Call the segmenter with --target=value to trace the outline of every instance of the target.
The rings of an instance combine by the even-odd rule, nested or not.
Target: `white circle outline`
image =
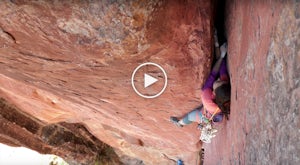
[[[159,96],[163,93],[167,86],[167,75],[163,68],[159,65],[155,63],[149,62],[145,62],[147,63],[144,63],[138,66],[134,71],[131,78],[131,83],[134,90],[138,95],[144,98],[155,98]],[[140,93],[136,88],[134,84],[134,77],[138,69],[139,69],[144,66],[146,66],[147,65],[153,65],[157,67],[163,72],[165,79],[164,87],[162,89],[158,94],[150,96],[147,96]]]

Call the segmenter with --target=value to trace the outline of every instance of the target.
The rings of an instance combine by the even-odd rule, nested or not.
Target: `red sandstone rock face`
[[[203,82],[208,74],[211,62],[211,12],[212,6],[210,2],[188,1],[108,1],[104,0],[100,2],[50,2],[46,1],[30,2],[22,1],[0,2],[0,96],[9,101],[28,114],[48,124],[60,122],[81,123],[95,136],[102,141],[118,149],[124,154],[142,159],[147,164],[171,164],[175,158],[182,157],[188,164],[195,163],[195,152],[199,150],[198,140],[199,134],[193,126],[182,129],[177,129],[167,121],[170,115],[182,115],[199,104],[199,92]],[[133,70],[140,64],[148,61],[160,64],[167,71],[169,82],[166,91],[157,99],[144,99],[135,94],[130,83],[130,78]]]
[[[299,102],[300,98],[299,83],[300,77],[299,73],[300,53],[299,49],[300,23],[299,2],[276,2],[246,1],[228,1],[227,6],[226,25],[228,38],[229,58],[229,64],[231,72],[232,93],[231,100],[231,111],[230,120],[222,124],[218,134],[211,144],[204,145],[205,149],[205,153],[204,164],[300,164],[299,151],[300,144],[299,139]]]

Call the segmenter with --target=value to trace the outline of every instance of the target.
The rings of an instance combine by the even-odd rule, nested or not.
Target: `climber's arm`
[[[217,32],[215,29],[214,36],[214,41],[215,55],[217,59],[220,58],[220,51],[218,39]]]
[[[213,72],[218,74],[221,64],[223,58],[219,58],[215,64],[214,65],[212,71]]]
[[[222,45],[220,49],[221,53],[221,57],[218,59],[213,68],[211,72],[202,89],[203,90],[209,88],[213,89],[213,84],[216,79],[219,72],[220,67],[222,62],[222,60],[225,56],[227,51],[227,48],[226,43]]]
[[[227,45],[225,42],[220,48],[221,56],[220,57],[215,64],[212,70],[212,72],[218,73],[219,72],[222,61],[225,56],[227,52]]]
[[[201,91],[201,97],[202,103],[205,108],[205,110],[211,114],[216,114],[222,111],[220,109],[218,106],[213,100],[214,98],[213,93],[211,89],[206,89]],[[209,117],[211,116],[207,116],[205,117]]]

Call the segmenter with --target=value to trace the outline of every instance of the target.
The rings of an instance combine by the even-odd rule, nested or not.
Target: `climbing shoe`
[[[179,127],[183,127],[184,126],[179,123],[179,119],[175,117],[170,117],[170,121],[174,124]]]

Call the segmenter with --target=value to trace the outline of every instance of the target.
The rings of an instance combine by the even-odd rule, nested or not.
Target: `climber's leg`
[[[176,125],[181,127],[185,125],[191,124],[193,122],[200,122],[202,118],[202,110],[201,112],[202,106],[199,107],[193,110],[187,114],[182,118],[180,120],[176,117],[170,117],[170,121]]]

